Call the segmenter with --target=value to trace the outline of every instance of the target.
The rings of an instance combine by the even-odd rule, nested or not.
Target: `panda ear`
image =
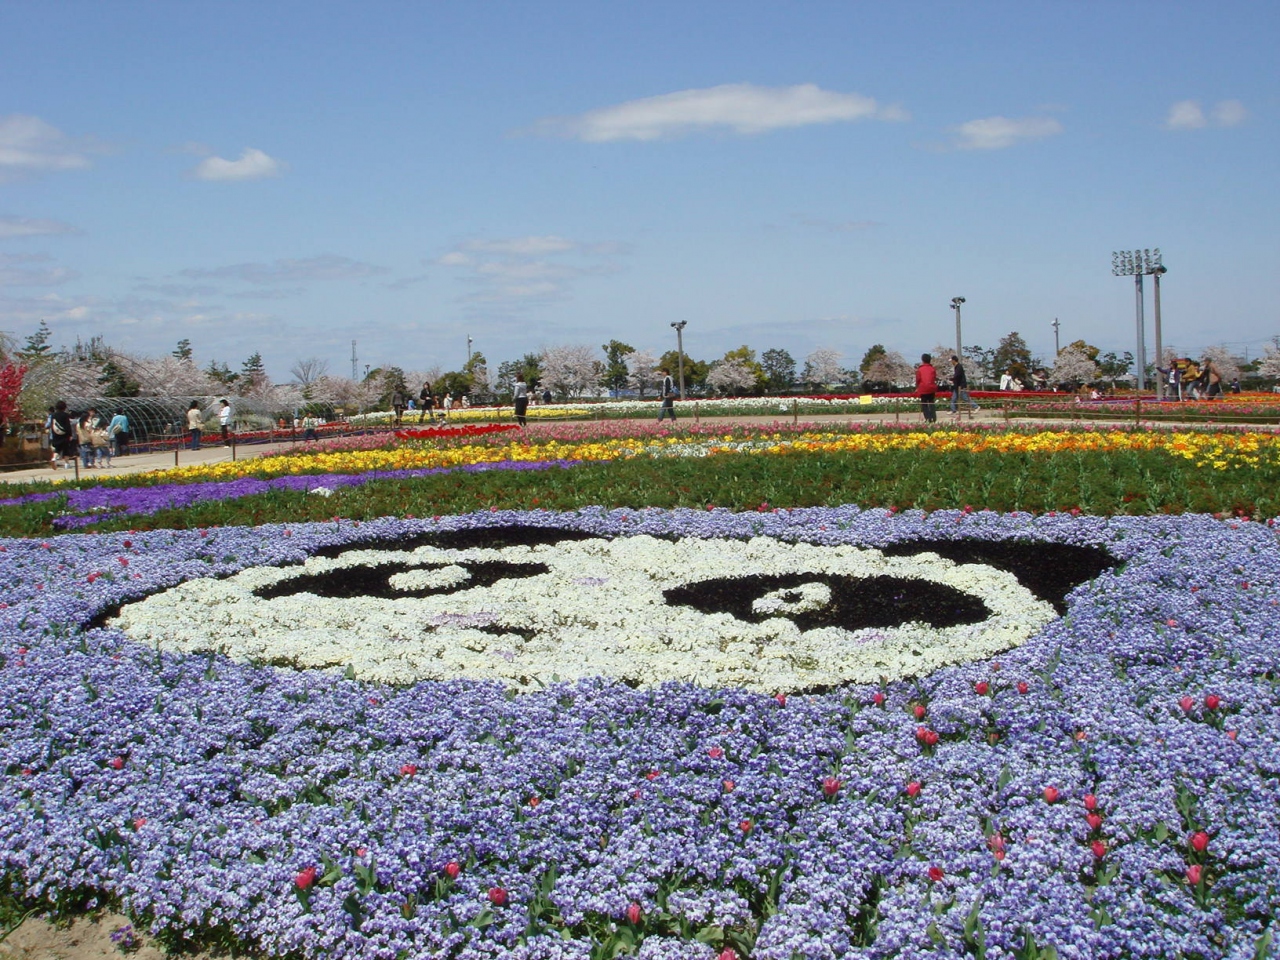
[[[527,525],[499,525],[495,526],[426,532],[398,537],[379,536],[322,547],[312,553],[313,557],[336,558],[349,551],[379,549],[391,552],[406,552],[425,546],[432,546],[444,549],[467,549],[480,547],[495,549],[518,546],[552,545],[562,542],[590,539],[604,539],[597,535],[578,530]]]
[[[1116,558],[1100,547],[1016,540],[991,541],[972,538],[950,540],[920,540],[897,543],[882,548],[882,552],[891,556],[912,556],[922,553],[933,553],[955,562],[984,564],[1013,574],[1022,586],[1052,605],[1060,615],[1066,613],[1066,596],[1076,587],[1095,578],[1105,571],[1118,565]]]

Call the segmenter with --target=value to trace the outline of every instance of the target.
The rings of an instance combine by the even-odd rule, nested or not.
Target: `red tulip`
[[[661,776],[661,771],[657,770],[651,770],[645,775],[647,780],[651,782],[657,779]]]
[[[723,757],[724,753],[723,749],[718,746],[713,746],[708,751],[708,756],[713,759],[720,759]]]
[[[132,541],[127,539],[122,542],[123,548],[128,549],[132,547]]]
[[[878,707],[883,706],[885,699],[885,695],[881,692],[877,691],[873,696],[872,699],[873,704]]]
[[[118,561],[121,566],[126,567],[129,565],[129,561],[127,557],[119,557]]]
[[[775,695],[775,699],[779,705],[785,707],[787,702],[787,696],[783,693],[779,693]]]
[[[642,918],[643,912],[639,903],[633,901],[626,909],[626,915],[628,922],[634,925],[638,925]]]
[[[1226,735],[1233,741],[1237,739],[1237,731],[1233,729],[1233,730],[1226,731]]]
[[[1188,884],[1192,886],[1196,886],[1200,884],[1202,879],[1202,867],[1199,865],[1192,865],[1187,868],[1186,877]]]
[[[402,776],[409,777],[416,775],[417,771],[416,765],[411,763],[405,763],[400,769],[400,773]]]
[[[1221,699],[1217,695],[1209,694],[1204,699],[1204,704],[1207,709],[1212,711],[1218,709],[1221,704]]]
[[[921,784],[917,781],[912,781],[907,784],[905,790],[908,796],[914,798],[921,792]]]
[[[1086,820],[1091,830],[1098,830],[1102,823],[1102,817],[1095,813],[1090,813],[1086,816]]]
[[[923,719],[926,714],[926,707],[922,704],[917,704],[913,709],[914,716],[918,720]]]
[[[125,759],[121,756],[117,756],[108,761],[108,766],[115,770],[121,770],[125,764]]]
[[[749,819],[743,819],[739,824],[740,831],[747,835],[752,830],[753,826],[753,822]]]
[[[1106,844],[1101,840],[1094,840],[1090,846],[1095,858],[1101,859],[1106,854]]]
[[[738,956],[732,948],[726,947],[717,956],[717,960],[739,960]]]
[[[1052,804],[1056,802],[1059,796],[1059,792],[1055,786],[1048,786],[1044,788],[1043,793],[1044,800],[1048,803]]]
[[[534,795],[529,798],[528,802],[529,808],[536,808],[539,804],[541,799],[538,795]]]
[[[450,861],[445,865],[444,870],[445,875],[451,880],[455,880],[460,875],[461,867],[457,861]]]
[[[1194,699],[1189,696],[1184,696],[1178,701],[1184,713],[1189,713],[1194,709],[1195,703]]]
[[[829,776],[822,780],[822,790],[825,797],[831,798],[837,795],[843,785],[842,781],[835,777]]]
[[[1086,794],[1083,798],[1083,804],[1086,810],[1093,811],[1097,808],[1097,799],[1095,795],[1091,794]]]
[[[135,830],[139,830],[146,825],[148,821],[145,817],[138,817],[133,820],[133,826]]]
[[[928,877],[933,882],[940,882],[945,876],[944,871],[939,867],[935,866],[931,866],[928,871]]]
[[[731,792],[735,789],[736,783],[731,779],[726,779],[722,781],[722,785],[726,793],[727,792]]]
[[[977,695],[986,696],[989,691],[989,684],[985,681],[980,681],[975,684],[974,690]]]
[[[317,869],[313,866],[308,866],[296,874],[294,882],[297,889],[305,891],[314,885],[318,875]]]
[[[1206,832],[1199,831],[1191,835],[1189,842],[1193,850],[1199,853],[1204,853],[1209,844],[1210,838]]]
[[[508,900],[508,895],[506,889],[499,887],[491,887],[488,892],[488,898],[491,903],[496,906],[505,906]]]

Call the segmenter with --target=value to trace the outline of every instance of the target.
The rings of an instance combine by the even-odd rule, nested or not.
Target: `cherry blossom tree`
[[[754,387],[757,381],[756,374],[744,360],[735,357],[714,362],[706,378],[707,385],[721,395],[739,394]]]
[[[651,352],[643,350],[639,350],[625,355],[625,361],[628,372],[628,383],[637,389],[640,399],[644,398],[646,390],[650,388],[656,389],[660,385],[661,377],[657,369],[657,360]]]
[[[889,384],[891,387],[900,389],[909,387],[914,384],[914,366],[910,363],[897,351],[887,351],[871,361],[864,373],[864,382]]]
[[[841,365],[842,356],[838,351],[828,348],[819,348],[805,358],[802,376],[804,382],[818,387],[841,382],[845,376]]]
[[[1091,358],[1086,350],[1072,344],[1060,350],[1051,372],[1051,379],[1054,384],[1069,384],[1077,387],[1096,380],[1099,372],[1097,363]]]
[[[604,374],[603,363],[597,359],[592,348],[581,345],[564,345],[545,349],[540,356],[543,383],[563,398],[580,398],[585,392],[598,390]]]

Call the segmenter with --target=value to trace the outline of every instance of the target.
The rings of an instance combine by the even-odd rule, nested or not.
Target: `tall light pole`
[[[1167,268],[1161,264],[1152,272],[1153,280],[1153,311],[1156,364],[1157,369],[1163,361],[1163,348],[1162,339],[1161,316],[1160,281]],[[1157,398],[1162,401],[1165,396],[1165,378],[1157,374]]]
[[[469,334],[467,337],[467,363],[468,367],[470,364],[472,353],[472,347],[473,339]]]
[[[685,400],[684,364],[683,361],[682,333],[687,324],[687,321],[679,321],[669,324],[677,331],[678,355],[678,373],[680,398]]]
[[[1054,329],[1055,343],[1055,358],[1059,355],[1061,351],[1059,337],[1059,331],[1060,323],[1056,316],[1051,325]]]
[[[955,312],[956,340],[956,356],[958,360],[963,361],[961,325],[961,305],[966,302],[965,297],[954,297],[951,301],[951,306]]]
[[[1137,377],[1137,389],[1141,391],[1146,389],[1145,373],[1146,363],[1144,317],[1143,278],[1146,275],[1163,272],[1160,248],[1113,252],[1112,265],[1113,276],[1135,276],[1137,354],[1136,352]]]

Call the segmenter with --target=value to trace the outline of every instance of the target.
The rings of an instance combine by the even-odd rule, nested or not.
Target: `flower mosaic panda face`
[[[676,681],[778,692],[924,674],[945,665],[988,657],[1024,643],[1060,614],[1067,590],[1111,565],[1109,556],[1092,548],[979,541],[914,542],[881,549],[847,545],[830,546],[760,537],[744,540],[624,536],[605,538],[564,530],[524,527],[455,536],[439,533],[401,541],[322,550],[298,566],[250,568],[223,579],[196,579],[123,607],[111,623],[139,642],[183,652],[219,651],[240,659],[291,668],[351,670],[359,678],[395,683],[454,678],[491,679],[519,689],[602,674],[643,686]]]

